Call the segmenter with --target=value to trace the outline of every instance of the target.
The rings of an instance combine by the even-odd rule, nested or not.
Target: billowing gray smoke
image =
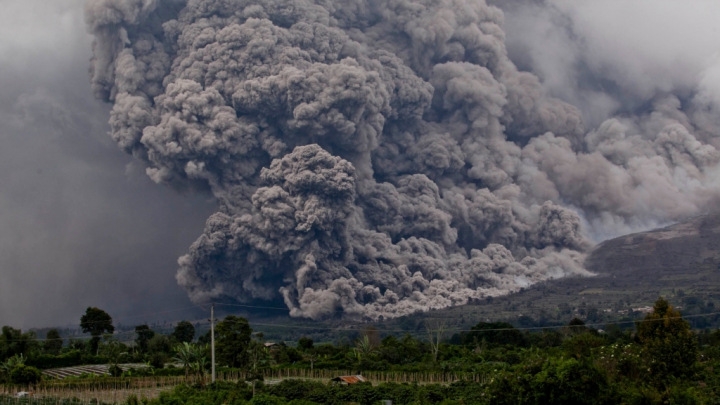
[[[338,313],[374,319],[466,303],[468,299],[502,295],[544,280],[571,275],[588,275],[581,265],[590,243],[582,224],[666,221],[701,212],[715,202],[719,190],[710,177],[720,159],[717,149],[703,141],[672,96],[657,102],[654,111],[639,117],[611,119],[588,133],[577,108],[545,95],[537,76],[517,70],[505,52],[502,11],[479,0],[89,0],[85,15],[95,39],[91,82],[96,95],[115,104],[110,117],[113,137],[123,149],[148,163],[147,174],[158,183],[208,185],[219,201],[219,211],[208,219],[205,231],[181,259],[177,279],[194,300],[231,299],[245,302],[283,298],[293,315],[318,319]]]

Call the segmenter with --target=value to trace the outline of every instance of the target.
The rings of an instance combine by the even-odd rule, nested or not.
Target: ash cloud
[[[193,300],[284,300],[293,316],[321,319],[342,312],[348,316],[376,319],[466,303],[470,299],[501,295],[551,278],[591,275],[581,267],[594,229],[676,220],[708,210],[716,202],[719,190],[713,179],[720,157],[713,141],[713,97],[699,91],[695,108],[689,112],[673,93],[655,98],[649,112],[609,117],[588,128],[581,109],[555,97],[535,74],[519,70],[507,54],[503,11],[482,1],[250,0],[88,0],[85,19],[94,38],[91,72],[94,95],[113,104],[110,120],[113,138],[123,150],[148,164],[147,174],[157,183],[209,185],[220,209],[208,219],[204,232],[179,261],[177,279]]]

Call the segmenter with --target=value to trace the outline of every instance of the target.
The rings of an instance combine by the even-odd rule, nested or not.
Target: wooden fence
[[[50,405],[55,404],[82,405],[97,401],[107,403],[124,403],[131,394],[139,398],[153,399],[159,396],[161,392],[170,390],[183,383],[195,383],[199,382],[210,383],[210,375],[199,377],[191,377],[187,379],[183,376],[159,377],[96,378],[51,380],[29,387],[24,387],[9,385],[0,385],[0,405],[27,404]],[[426,384],[448,384],[459,381],[469,381],[484,383],[488,381],[488,376],[470,373],[404,372],[362,372],[367,381],[377,384],[385,382]],[[343,375],[353,375],[358,373],[350,370],[338,370],[272,369],[263,371],[265,384],[273,384],[288,379],[300,379],[326,382],[335,377]],[[244,381],[249,377],[247,373],[238,371],[221,371],[217,373],[217,381],[235,382]],[[17,400],[13,398],[21,391],[31,392],[33,398]],[[51,399],[56,402],[47,402]]]

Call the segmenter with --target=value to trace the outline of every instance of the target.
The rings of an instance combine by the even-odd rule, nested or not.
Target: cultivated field
[[[194,383],[210,384],[210,375],[200,377],[164,377],[96,378],[57,380],[50,380],[31,387],[21,387],[9,385],[0,386],[0,404],[28,403],[33,404],[87,404],[100,402],[109,403],[124,403],[130,396],[149,399],[158,397],[161,392],[170,390],[183,383]],[[394,372],[368,372],[362,374],[366,379],[374,383],[387,382],[427,384],[448,384],[458,381],[486,382],[490,376],[470,373],[440,373],[424,372],[420,373]],[[286,379],[301,379],[327,382],[332,378],[343,375],[352,375],[357,373],[349,370],[319,370],[288,369],[284,370],[265,370],[264,377],[264,384],[275,384]],[[237,382],[246,380],[249,375],[239,372],[220,372],[217,376],[217,381]],[[30,397],[18,399],[18,393],[28,392]]]

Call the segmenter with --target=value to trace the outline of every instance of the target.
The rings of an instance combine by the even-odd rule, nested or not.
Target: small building
[[[284,344],[280,344],[272,342],[268,342],[264,343],[265,350],[266,349],[272,352],[281,349]]]
[[[367,382],[367,380],[361,375],[352,375],[350,376],[339,376],[332,379],[331,380],[332,383],[343,385],[350,385],[354,384]]]

